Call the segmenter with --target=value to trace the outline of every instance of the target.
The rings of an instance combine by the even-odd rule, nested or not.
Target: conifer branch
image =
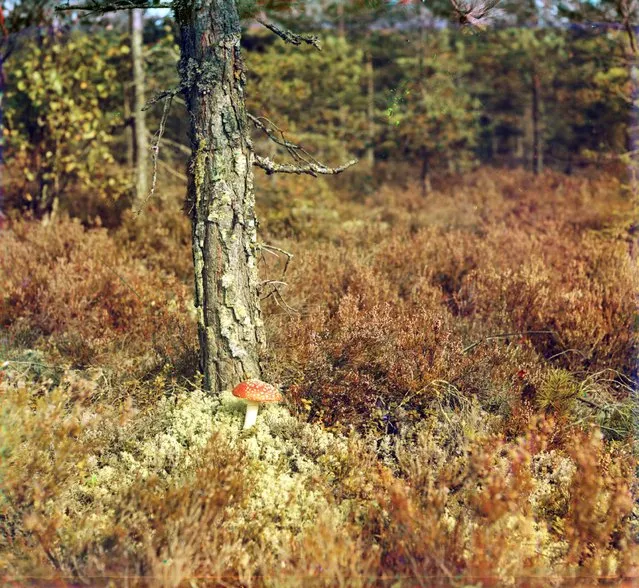
[[[301,34],[297,34],[285,29],[283,29],[272,23],[270,23],[258,17],[257,21],[277,35],[287,43],[298,46],[304,43],[314,46],[317,50],[321,51],[321,45],[318,37],[314,35]]]

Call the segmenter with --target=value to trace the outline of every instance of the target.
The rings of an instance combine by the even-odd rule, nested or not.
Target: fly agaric
[[[232,394],[236,397],[245,400],[247,405],[245,420],[243,429],[247,429],[251,427],[255,424],[260,403],[280,402],[284,399],[277,388],[271,385],[256,379],[251,379],[238,384],[233,390]]]

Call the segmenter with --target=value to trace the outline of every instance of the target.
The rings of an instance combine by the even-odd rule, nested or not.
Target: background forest
[[[219,405],[203,392],[198,366],[190,224],[184,201],[189,154],[188,117],[182,97],[152,103],[152,98],[178,84],[177,26],[165,10],[88,16],[78,12],[57,13],[43,0],[0,5],[1,186],[0,190],[0,576],[8,584],[291,586],[573,586],[596,582],[632,586],[639,576],[637,349],[637,131],[637,3],[633,1],[551,2],[502,0],[486,17],[478,18],[480,3],[433,2],[336,0],[237,2],[242,17],[248,110],[255,119],[253,144],[262,156],[285,162],[288,141],[304,146],[303,157],[337,165],[357,157],[359,164],[334,177],[256,173],[261,301],[268,339],[267,380],[280,385],[286,402],[261,411],[255,428],[241,431],[245,407],[226,392]],[[267,17],[279,27],[318,35],[323,49],[287,44],[257,21]]]

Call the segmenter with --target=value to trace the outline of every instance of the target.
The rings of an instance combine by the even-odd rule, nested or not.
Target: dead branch
[[[182,153],[190,156],[192,154],[192,150],[187,146],[181,143],[172,140],[165,137],[162,137],[160,142],[168,145],[181,152]],[[155,135],[149,131],[148,136],[155,139]]]
[[[259,243],[259,249],[263,252],[269,253],[279,259],[281,254],[287,257],[280,280],[266,280],[260,283],[261,286],[271,286],[270,292],[259,299],[264,300],[272,297],[276,304],[285,310],[289,314],[301,314],[301,311],[294,308],[287,303],[279,287],[288,287],[287,283],[283,281],[287,271],[290,262],[294,256],[289,252],[283,249],[270,245]],[[267,260],[262,256],[265,261]]]
[[[290,263],[294,257],[293,254],[281,248],[270,245],[263,243],[259,243],[259,249],[273,255],[279,259],[278,252],[287,257],[282,274],[282,279],[285,275],[287,270]]]
[[[168,98],[172,98],[171,99],[183,91],[185,87],[184,83],[182,83],[177,86],[173,88],[159,92],[156,96],[147,101],[142,110],[145,111],[155,104],[159,102]]]
[[[256,127],[264,132],[270,140],[286,149],[293,159],[297,161],[302,161],[308,163],[320,164],[320,162],[314,159],[311,154],[300,145],[288,141],[283,130],[278,127],[274,122],[265,117],[257,117],[247,112],[247,117],[253,122]]]
[[[172,100],[172,96],[165,97],[163,110],[158,130],[155,135],[155,141],[152,147],[152,184],[149,192],[144,201],[136,212],[138,216],[152,197],[154,195],[157,183],[157,174],[158,160],[160,145],[165,129],[166,123]]]
[[[169,9],[173,8],[173,4],[169,2],[158,2],[156,3],[143,0],[116,0],[108,2],[90,2],[86,4],[72,4],[68,3],[54,7],[56,12],[71,11],[86,11],[95,14],[103,14],[122,10],[158,8],[165,8]]]
[[[296,163],[290,164],[279,164],[266,157],[256,155],[254,164],[263,169],[270,175],[274,173],[304,174],[313,176],[322,175],[336,175],[356,164],[358,160],[352,160],[341,166],[332,168],[324,164],[316,159],[300,145],[293,143],[287,139],[283,131],[274,123],[265,117],[257,117],[247,112],[247,117],[253,122],[256,127],[264,132],[268,138],[280,146],[284,147]]]
[[[314,177],[318,175],[336,175],[344,171],[357,163],[357,160],[352,160],[341,166],[332,168],[328,167],[323,164],[307,163],[299,165],[295,164],[279,164],[274,162],[269,158],[256,155],[254,164],[259,167],[265,170],[268,175],[276,173],[303,174],[310,175]]]
[[[188,178],[183,174],[175,170],[168,164],[162,160],[158,160],[157,162],[159,166],[163,168],[166,172],[175,177],[184,183],[188,182]]]
[[[258,17],[257,21],[277,35],[287,43],[298,46],[304,43],[311,45],[321,52],[321,45],[318,37],[314,35],[301,34],[297,34],[285,29],[283,29],[272,23],[268,22]]]

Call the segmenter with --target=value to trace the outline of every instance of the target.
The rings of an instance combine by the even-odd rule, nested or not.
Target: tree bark
[[[245,75],[240,50],[240,25],[235,0],[187,0],[176,5],[176,18],[181,30],[179,72],[189,114],[192,152],[188,173],[187,206],[192,220],[192,246],[195,274],[195,305],[197,310],[202,369],[206,387],[214,396],[247,378],[261,378],[261,362],[265,341],[259,302],[256,256],[256,220],[254,210],[253,165],[254,155],[250,139],[245,106]]]
[[[144,108],[145,102],[145,81],[143,51],[143,42],[144,12],[141,8],[129,11],[131,42],[131,51],[133,71],[134,98],[135,174],[135,197],[138,204],[146,198],[148,190],[148,145],[147,132]]]

